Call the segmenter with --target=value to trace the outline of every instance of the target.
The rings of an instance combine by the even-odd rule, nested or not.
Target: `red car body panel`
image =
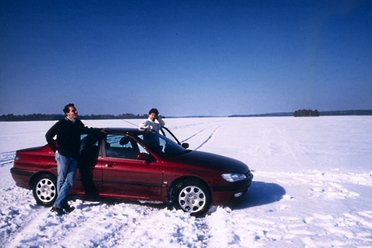
[[[166,202],[169,200],[169,193],[173,185],[180,180],[187,178],[194,178],[199,180],[207,186],[211,194],[212,204],[221,204],[228,203],[237,197],[233,194],[240,193],[245,193],[251,184],[253,176],[248,167],[242,162],[229,158],[209,153],[195,151],[185,150],[184,154],[168,157],[161,156],[146,146],[138,136],[139,131],[135,129],[115,129],[108,132],[111,134],[124,134],[134,139],[148,151],[151,160],[128,159],[108,157],[105,156],[105,146],[101,143],[100,153],[93,170],[93,180],[100,196],[127,199],[133,199]],[[14,165],[11,169],[12,176],[15,181],[17,186],[25,188],[31,189],[36,176],[42,173],[48,173],[57,177],[57,165],[55,159],[55,155],[46,144],[45,146],[21,150],[17,151]],[[228,182],[223,179],[221,173],[240,173],[246,175],[246,179],[235,182]],[[81,195],[85,194],[78,171],[72,191],[71,193]]]

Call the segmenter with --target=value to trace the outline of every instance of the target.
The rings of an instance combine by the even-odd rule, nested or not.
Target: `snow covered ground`
[[[294,118],[290,117],[256,118],[200,118],[166,119],[167,126],[183,141],[188,142],[192,149],[220,154],[238,159],[249,165],[255,176],[249,195],[242,203],[228,207],[214,206],[205,218],[194,218],[181,211],[167,210],[163,206],[131,202],[109,201],[94,202],[75,199],[72,203],[77,209],[70,214],[59,217],[51,213],[49,209],[36,205],[31,191],[16,187],[9,172],[16,149],[45,144],[44,134],[54,122],[0,122],[0,247],[7,247],[219,247],[372,247],[372,117],[354,117]],[[117,127],[137,125],[140,120],[106,120],[102,121],[85,121],[85,125],[100,127]]]

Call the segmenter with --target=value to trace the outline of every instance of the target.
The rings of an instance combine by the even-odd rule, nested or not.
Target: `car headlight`
[[[227,174],[222,174],[223,179],[229,182],[235,182],[243,180],[247,178],[245,174],[235,173],[225,173]]]

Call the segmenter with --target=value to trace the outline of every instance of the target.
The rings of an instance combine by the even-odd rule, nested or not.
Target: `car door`
[[[101,194],[113,197],[143,199],[156,200],[160,200],[163,178],[163,166],[154,160],[150,161],[141,160],[137,159],[137,155],[146,151],[143,147],[134,140],[126,135],[122,134],[108,134],[105,141],[105,153],[102,162],[104,162],[104,166],[102,170],[102,181]]]
[[[102,170],[104,166],[104,162],[102,162],[102,150],[101,145],[104,134],[100,133],[94,133],[90,134],[85,134],[81,135],[81,153],[79,159],[77,174],[75,178],[73,192],[79,194],[83,194],[87,192],[89,194],[94,194],[100,191],[101,186],[102,182]]]

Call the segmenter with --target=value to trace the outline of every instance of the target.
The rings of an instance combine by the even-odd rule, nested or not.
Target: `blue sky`
[[[61,109],[68,102],[76,103],[80,114],[116,114],[127,113],[142,114],[156,106],[164,116],[252,114],[291,111],[302,108],[324,110],[372,109],[372,1],[337,0],[333,1],[278,0],[266,1],[200,1],[42,1],[0,0],[0,114],[62,113]]]

